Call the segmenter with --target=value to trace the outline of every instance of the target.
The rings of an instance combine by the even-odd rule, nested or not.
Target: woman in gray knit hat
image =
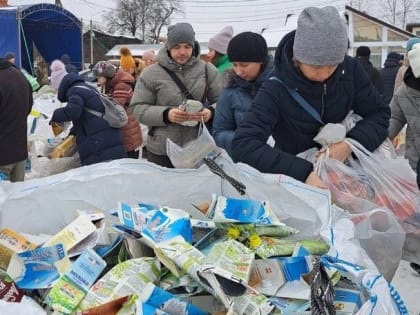
[[[285,174],[308,184],[323,188],[327,187],[314,172],[312,163],[295,155],[310,148],[321,146],[313,140],[325,123],[341,123],[351,110],[363,118],[345,136],[358,141],[369,150],[373,151],[386,139],[390,115],[389,107],[384,103],[382,98],[372,85],[369,78],[358,61],[346,55],[348,46],[347,27],[336,8],[331,6],[322,8],[310,7],[303,10],[299,16],[296,30],[289,33],[281,41],[276,51],[273,77],[266,81],[255,98],[253,104],[236,130],[232,145],[232,154],[234,159],[248,164],[263,172]],[[329,156],[340,161],[345,161],[352,151],[345,141],[329,145]],[[265,143],[271,134],[276,142],[274,148]],[[297,93],[307,102],[306,108],[295,97]]]
[[[209,62],[212,62],[216,67],[219,73],[223,73],[225,70],[230,69],[232,65],[227,55],[227,50],[229,43],[233,36],[233,29],[231,26],[227,26],[218,33],[209,39],[208,47],[209,51],[207,55]]]

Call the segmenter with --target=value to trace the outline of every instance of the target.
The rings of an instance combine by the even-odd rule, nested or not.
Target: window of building
[[[379,25],[359,16],[355,14],[353,15],[354,33],[354,42],[363,42],[382,41],[382,27]]]
[[[403,41],[405,42],[407,40],[406,37],[403,36],[389,29],[388,30],[388,41]]]

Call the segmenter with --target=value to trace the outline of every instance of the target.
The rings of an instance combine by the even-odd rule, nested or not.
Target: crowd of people
[[[66,54],[50,64],[50,85],[57,90],[58,100],[67,104],[55,110],[50,122],[72,121],[73,125],[71,132],[76,137],[77,147],[82,165],[122,158],[139,158],[142,145],[142,158],[165,167],[173,167],[167,151],[167,139],[182,147],[195,139],[204,124],[210,130],[218,146],[226,150],[234,161],[246,163],[263,172],[286,174],[310,185],[327,188],[313,170],[313,165],[297,155],[313,146],[323,150],[313,139],[325,124],[342,122],[351,111],[363,118],[345,135],[357,141],[373,152],[388,136],[392,141],[407,124],[406,156],[414,170],[417,166],[420,154],[420,130],[418,104],[420,93],[420,39],[414,37],[407,42],[407,55],[403,56],[396,52],[390,52],[382,69],[375,69],[371,61],[371,50],[365,46],[358,47],[355,58],[349,56],[347,28],[336,7],[317,8],[309,6],[300,13],[296,29],[282,38],[273,57],[269,55],[266,41],[260,34],[247,31],[234,35],[233,27],[227,26],[209,40],[207,57],[203,58],[192,26],[188,23],[178,23],[168,27],[167,41],[157,54],[152,50],[144,52],[141,58],[135,58],[127,47],[121,47],[119,68],[106,61],[100,61],[92,68],[101,92],[115,99],[126,111],[129,123],[121,128],[113,128],[101,117],[86,109],[105,113],[99,91],[86,84]],[[6,81],[14,83],[0,84],[0,121],[8,121],[0,124],[0,144],[9,154],[0,156],[0,171],[6,173],[12,181],[23,180],[21,163],[27,158],[26,141],[26,119],[33,102],[22,73],[15,66],[12,53],[0,59],[0,82]],[[344,141],[329,145],[328,149],[330,158],[345,161],[352,153],[350,146]],[[19,103],[19,114],[8,120],[6,114],[12,102],[15,109]],[[142,133],[140,124],[148,127],[147,135]]]

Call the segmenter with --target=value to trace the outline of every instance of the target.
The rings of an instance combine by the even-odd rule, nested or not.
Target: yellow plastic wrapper
[[[55,147],[51,153],[50,152],[49,157],[50,159],[55,158],[67,157],[71,156],[75,153],[76,149],[76,139],[73,135],[69,135],[69,136],[65,138],[63,142]]]
[[[51,124],[54,136],[58,136],[64,129],[62,124],[56,122],[52,122]]]

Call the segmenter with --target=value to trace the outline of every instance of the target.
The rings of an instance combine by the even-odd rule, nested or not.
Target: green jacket
[[[166,124],[163,118],[164,113],[168,108],[177,107],[183,102],[183,97],[180,89],[169,75],[161,66],[162,65],[175,72],[184,84],[195,100],[202,100],[205,92],[206,81],[205,78],[205,67],[207,67],[208,77],[208,99],[211,104],[215,104],[222,88],[220,79],[218,77],[217,69],[210,63],[206,63],[200,60],[197,56],[193,56],[185,65],[179,65],[169,57],[168,49],[166,45],[159,52],[157,56],[157,63],[147,67],[143,70],[138,78],[132,99],[131,100],[130,107],[140,123],[148,126],[149,130],[147,140],[147,149],[151,152],[157,155],[167,155],[166,147],[168,138],[177,144],[183,146],[197,137],[199,130],[198,126],[192,127],[171,123]]]
[[[217,69],[218,73],[222,73],[226,70],[232,68],[232,64],[229,60],[227,55],[222,55],[217,61],[215,65]]]

